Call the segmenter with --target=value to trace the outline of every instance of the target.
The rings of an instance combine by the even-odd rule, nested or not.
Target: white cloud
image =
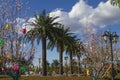
[[[74,18],[79,19],[89,16],[93,10],[93,8],[85,3],[83,0],[80,0],[79,2],[74,5],[69,13],[68,13],[70,18]]]
[[[78,20],[71,19],[68,14],[67,12],[62,11],[58,9],[56,10],[55,10],[49,14],[51,15],[49,16],[59,16],[59,17],[56,21],[65,25],[65,27],[69,27],[73,30],[71,31],[74,31],[75,33],[76,29],[79,29],[80,22],[79,24]]]
[[[24,23],[23,25],[23,29],[25,27],[27,31],[28,31],[34,28],[36,26],[32,26],[30,23],[34,22],[35,18],[30,18],[27,23]]]
[[[105,27],[105,26],[110,24],[119,23],[120,21],[120,8],[116,7],[117,6],[112,6],[109,1],[108,1],[104,3],[105,2],[100,2],[98,6],[96,8],[92,8],[92,6],[91,6],[87,4],[86,4],[84,0],[78,0],[80,1],[76,3],[72,8],[70,12],[66,12],[59,9],[55,10],[50,13],[51,16],[57,16],[61,17],[56,21],[59,21],[67,27],[70,27],[73,32],[81,33],[80,32],[83,31],[82,33],[85,32],[96,32],[97,27],[98,28],[102,28]]]
[[[96,9],[95,8],[91,15],[89,15],[88,20],[92,22],[93,24],[101,27],[102,26],[113,23],[120,22],[120,9],[118,7],[114,6],[111,5],[109,1],[108,1],[105,3],[101,2]]]

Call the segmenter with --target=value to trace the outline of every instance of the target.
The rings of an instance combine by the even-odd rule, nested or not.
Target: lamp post
[[[114,74],[114,66],[113,59],[114,61],[113,56],[113,48],[112,47],[113,43],[117,43],[118,41],[119,36],[115,33],[117,32],[105,31],[103,35],[103,37],[106,43],[107,42],[109,41],[110,42],[111,54],[111,63],[112,75],[112,79],[110,80],[114,80],[115,75]]]
[[[64,58],[66,62],[65,64],[66,66],[66,77],[67,75],[67,63],[68,57],[67,56],[65,57]]]
[[[40,66],[41,58],[38,58],[39,66],[39,72],[40,70]]]

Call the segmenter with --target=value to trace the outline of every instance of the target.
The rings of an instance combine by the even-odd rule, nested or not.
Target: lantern
[[[34,56],[34,54],[33,54],[31,55],[30,55],[29,59],[32,60],[33,60]]]
[[[118,42],[119,38],[119,36],[115,33],[113,37],[113,40],[116,44]]]
[[[7,55],[7,59],[11,59],[11,55]]]
[[[26,32],[26,28],[23,28],[22,31],[23,34],[27,33]]]
[[[13,67],[13,69],[15,72],[19,70],[19,65],[18,64],[14,64]]]
[[[0,40],[0,44],[1,46],[4,42],[1,38]]]
[[[106,43],[108,41],[109,35],[105,32],[103,36],[103,37]]]
[[[21,71],[25,71],[26,70],[26,66],[23,65],[20,67]]]
[[[30,56],[30,60],[34,59],[32,58],[34,57]]]
[[[10,24],[6,24],[6,28],[8,31],[11,27],[11,25]]]

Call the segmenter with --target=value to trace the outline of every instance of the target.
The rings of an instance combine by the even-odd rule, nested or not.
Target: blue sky
[[[69,12],[71,9],[79,0],[49,0],[51,1],[45,0],[30,0],[28,5],[30,8],[29,13],[30,11],[29,15],[32,16],[33,16],[35,11],[40,12],[44,9],[48,10],[46,11],[49,12],[50,12],[57,8],[61,8],[65,11]],[[99,2],[102,2],[100,1],[105,2],[108,0],[95,0],[93,1],[89,0],[85,0],[87,4],[88,4],[95,8],[96,7],[98,6]]]
[[[114,7],[110,4],[108,0],[30,0],[28,6],[30,7],[29,11],[28,16],[32,19],[34,15],[34,12],[38,11],[36,12],[40,13],[43,9],[46,9],[47,12],[50,12],[50,15],[53,16],[61,16],[59,17],[61,18],[56,21],[61,21],[65,26],[66,27],[70,27],[71,31],[77,34],[79,38],[80,37],[82,36],[79,36],[88,33],[95,33],[100,30],[103,31],[107,31],[105,30],[111,29],[112,31],[116,31],[119,35],[120,33],[120,9],[118,7],[114,6]],[[53,59],[58,59],[59,57],[57,51],[56,53],[56,49],[55,49],[51,52],[49,49],[47,52],[47,60],[50,62],[52,62]],[[37,46],[40,50],[39,49],[36,53],[35,59],[34,62],[36,66],[38,62],[38,58],[42,56],[41,53],[41,46]]]

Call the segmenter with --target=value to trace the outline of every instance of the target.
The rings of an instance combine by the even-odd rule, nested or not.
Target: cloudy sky
[[[79,35],[87,33],[94,33],[100,31],[105,31],[109,29],[113,30],[111,31],[116,31],[119,35],[120,33],[120,8],[111,5],[109,0],[50,0],[52,1],[44,0],[40,1],[36,0],[31,0],[29,4],[30,8],[29,14],[30,18],[29,21],[33,20],[33,14],[35,11],[40,12],[44,9],[46,9],[46,11],[50,13],[50,16],[57,16],[61,17],[56,21],[58,21],[66,26],[64,27],[70,27],[71,31]],[[58,59],[58,53],[54,51],[52,52],[48,51],[48,56],[47,60],[48,59],[51,63],[52,59]],[[49,58],[49,56],[50,56],[52,57]],[[56,57],[53,56],[56,55]]]
[[[66,27],[70,27],[73,32],[80,33],[81,35],[81,31],[83,33],[89,32],[91,33],[95,32],[100,29],[105,29],[103,28],[110,26],[108,25],[113,25],[113,27],[110,28],[114,28],[114,23],[115,24],[119,24],[120,22],[120,8],[116,7],[117,6],[112,6],[110,3],[110,1],[102,2],[99,3],[97,7],[93,8],[92,6],[87,4],[88,3],[83,0],[80,0],[72,6],[70,11],[68,12],[64,11],[61,9],[56,9],[50,13],[52,17],[53,16],[60,16],[59,20],[57,20],[62,22],[60,23],[63,23]],[[116,27],[116,28],[120,28],[118,27],[120,26]]]
[[[48,1],[44,0],[46,1],[44,1],[39,2],[41,1],[37,2],[40,3],[44,4],[46,2],[46,7],[44,8],[45,5],[41,5],[43,6],[43,9],[49,10],[51,16],[60,16],[60,18],[56,21],[58,21],[65,25],[65,27],[70,27],[71,31],[75,33],[81,34],[86,33],[93,33],[99,31],[97,30],[101,30],[104,31],[102,30],[112,29],[117,30],[119,32],[118,30],[120,21],[120,8],[111,5],[109,0],[108,1],[106,0],[94,0],[93,2],[89,2],[92,0],[75,0],[74,2],[72,1],[68,1],[64,2],[65,0],[58,1],[54,2],[54,0],[53,0],[49,3],[47,3]],[[42,8],[41,7],[38,11],[42,10]],[[66,7],[67,5],[69,7]],[[53,6],[52,4],[53,1]],[[57,6],[58,3],[58,8]],[[33,8],[32,6],[31,8]],[[66,3],[66,6],[65,5]],[[52,7],[49,7],[50,6]],[[37,9],[36,10],[37,12]]]

